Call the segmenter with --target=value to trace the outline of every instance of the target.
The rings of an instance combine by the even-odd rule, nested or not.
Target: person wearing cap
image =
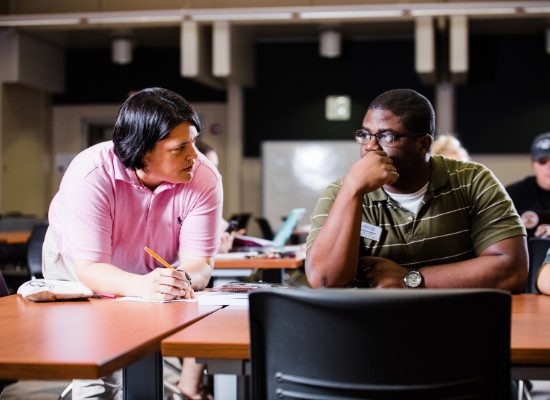
[[[528,231],[532,236],[541,237],[545,237],[550,235],[550,225],[546,224],[538,225],[539,219],[537,213],[543,210],[550,210],[550,132],[540,134],[534,138],[531,148],[531,161],[534,174],[526,177],[521,180],[508,185],[506,189],[522,219]]]

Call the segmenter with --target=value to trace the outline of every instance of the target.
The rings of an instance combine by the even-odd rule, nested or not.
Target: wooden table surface
[[[229,306],[208,316],[189,327],[170,336],[162,341],[162,350],[164,355],[171,356],[185,356],[201,358],[236,359],[248,360],[250,356],[249,349],[250,340],[248,314],[248,307]],[[512,365],[531,365],[550,366],[550,296],[531,294],[512,295],[511,357]]]
[[[170,336],[162,341],[162,352],[164,356],[188,356],[198,358],[231,359],[248,360],[250,356],[249,348],[250,340],[248,310],[248,306],[228,306],[216,312],[188,327]]]
[[[275,258],[271,259],[267,258],[256,258],[234,259],[216,258],[214,268],[217,269],[296,269],[301,267],[304,265],[305,257],[299,256],[292,258]]]
[[[22,244],[27,243],[31,235],[31,231],[24,230],[22,231],[0,231],[0,242],[6,242],[9,244]]]
[[[160,340],[191,324],[206,315],[220,308],[219,306],[201,306],[196,302],[183,302],[165,303],[118,301],[110,299],[93,299],[89,300],[39,303],[26,300],[18,294],[0,298],[0,379],[48,379],[97,378],[111,373],[160,350]]]
[[[512,296],[512,319],[511,342],[511,357],[513,365],[541,365],[550,366],[550,296],[539,294],[522,294]]]

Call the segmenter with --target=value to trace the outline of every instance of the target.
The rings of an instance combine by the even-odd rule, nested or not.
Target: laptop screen
[[[306,210],[305,208],[293,208],[290,213],[283,223],[281,227],[274,236],[273,241],[274,247],[279,248],[284,246],[292,234],[294,229],[297,225],[303,216]]]

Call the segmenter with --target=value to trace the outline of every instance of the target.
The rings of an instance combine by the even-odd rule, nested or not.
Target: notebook
[[[283,248],[306,211],[306,208],[293,208],[290,213],[274,236],[273,240],[269,240],[258,238],[242,235],[235,235],[234,248],[240,248],[244,247],[255,248],[263,248],[268,247],[279,248]]]

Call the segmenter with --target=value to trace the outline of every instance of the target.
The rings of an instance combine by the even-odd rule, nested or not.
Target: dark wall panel
[[[550,131],[550,55],[545,52],[544,34],[527,36],[473,37],[470,42],[470,71],[468,83],[457,87],[457,130],[465,146],[473,153],[522,153],[529,152],[531,141],[539,133]]]
[[[134,52],[134,58],[132,63],[127,65],[116,65],[111,62],[111,49],[73,50],[66,53],[66,90],[64,94],[55,96],[54,100],[56,104],[83,104],[120,103],[124,101],[130,92],[153,86],[165,87],[178,93],[191,102],[216,101],[226,101],[226,91],[213,89],[184,78],[180,74],[180,53],[179,48],[136,48]]]
[[[386,41],[370,41],[344,42],[342,57],[334,59],[320,58],[317,43],[261,43],[256,46],[256,85],[246,91],[245,156],[258,156],[262,140],[333,140],[352,139],[352,131],[360,127],[368,104],[375,96],[388,89],[406,87],[418,90],[433,100],[433,87],[423,86],[414,70],[414,42],[410,40],[391,40]],[[350,95],[352,103],[351,119],[347,121],[326,121],[325,116],[325,98],[330,95]]]

